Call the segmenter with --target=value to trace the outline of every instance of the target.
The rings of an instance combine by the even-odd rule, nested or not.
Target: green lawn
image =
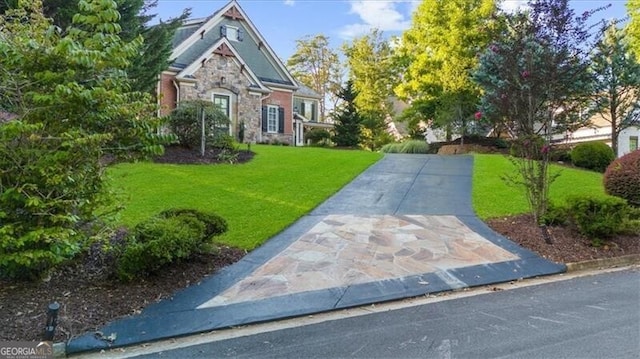
[[[502,175],[514,173],[515,168],[508,158],[502,155],[494,155],[476,154],[474,158],[473,189],[473,207],[479,217],[483,219],[518,214],[527,213],[529,210],[523,189],[511,186],[501,179]],[[550,200],[555,203],[563,203],[567,197],[574,195],[585,194],[600,196],[605,196],[602,180],[602,174],[594,172],[564,167],[553,164],[551,168],[552,173],[560,172],[560,176],[552,183],[550,191]]]
[[[229,231],[220,238],[222,242],[245,249],[253,249],[311,210],[354,178],[365,169],[382,157],[381,154],[362,151],[346,151],[307,147],[302,148],[256,145],[251,148],[257,155],[249,163],[238,165],[175,165],[148,163],[120,164],[110,169],[109,174],[116,189],[123,193],[125,208],[118,220],[123,224],[131,226],[154,215],[163,210],[174,207],[193,208],[214,212],[225,218],[229,224]]]

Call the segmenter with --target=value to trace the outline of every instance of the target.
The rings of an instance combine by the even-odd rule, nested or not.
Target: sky
[[[411,0],[238,0],[239,4],[268,43],[280,58],[286,60],[295,52],[297,40],[307,36],[322,34],[329,37],[331,47],[337,49],[355,37],[364,35],[374,28],[382,30],[387,36],[399,35],[411,25],[411,15],[421,1]],[[158,0],[158,5],[152,13],[157,13],[159,19],[166,19],[179,16],[185,8],[191,8],[192,18],[209,16],[228,2],[227,0]],[[576,14],[608,4],[612,5],[609,9],[596,13],[598,18],[622,18],[626,17],[625,0],[569,0]],[[523,5],[527,1],[513,0],[505,0],[503,6],[504,10],[511,10]]]

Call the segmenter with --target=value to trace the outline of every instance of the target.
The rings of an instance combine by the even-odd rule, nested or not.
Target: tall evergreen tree
[[[157,6],[158,0],[115,0],[120,17],[118,23],[121,29],[120,36],[124,41],[132,41],[141,35],[143,41],[143,45],[139,52],[132,61],[127,71],[132,80],[131,85],[133,90],[142,92],[155,93],[158,75],[169,66],[169,59],[172,49],[172,39],[176,30],[189,15],[189,10],[185,10],[181,16],[155,25],[149,24],[157,15],[149,13]],[[79,12],[78,0],[43,0],[43,15],[52,19],[54,24],[61,28],[63,32],[72,25],[74,15]],[[10,8],[17,8],[18,0],[0,0],[0,14]]]
[[[591,58],[591,68],[594,75],[594,85],[593,98],[595,109],[611,126],[611,140],[614,153],[618,154],[618,138],[620,133],[627,128],[640,125],[640,64],[630,48],[630,44],[624,30],[618,28],[612,23],[605,32],[605,36],[597,43],[594,53]]]
[[[337,95],[342,100],[341,104],[333,114],[334,126],[334,135],[332,139],[337,146],[346,147],[355,147],[360,144],[361,134],[362,119],[357,109],[355,102],[357,94],[354,88],[353,81],[349,80]]]

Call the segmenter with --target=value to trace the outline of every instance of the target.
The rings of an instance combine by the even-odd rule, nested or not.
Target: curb
[[[586,261],[571,263],[566,263],[567,272],[572,272],[586,270],[590,270],[607,268],[640,264],[640,254],[633,254],[629,255],[611,258],[597,259]]]
[[[602,269],[628,266],[635,265],[640,265],[640,254],[629,255],[611,258],[597,259],[585,261],[569,263],[565,264],[567,269],[565,273]],[[67,358],[66,347],[66,342],[54,343],[54,358]]]

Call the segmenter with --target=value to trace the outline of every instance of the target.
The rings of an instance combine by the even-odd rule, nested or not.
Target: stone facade
[[[247,76],[242,73],[240,65],[231,57],[215,55],[208,60],[193,75],[193,80],[180,82],[180,101],[198,99],[212,101],[214,95],[229,96],[230,100],[229,116],[231,121],[230,128],[231,135],[237,139],[240,124],[244,124],[245,128],[244,142],[256,142],[260,141],[261,123],[261,94],[250,92],[249,89],[251,82]]]

